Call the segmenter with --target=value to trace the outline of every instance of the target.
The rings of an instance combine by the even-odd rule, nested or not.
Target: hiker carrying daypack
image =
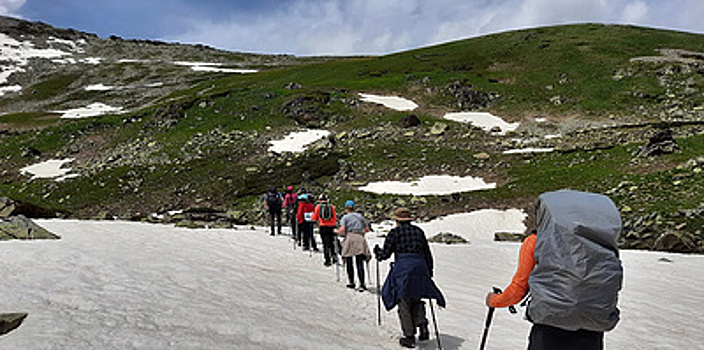
[[[537,234],[528,236],[521,247],[519,266],[511,284],[503,294],[488,293],[486,302],[489,307],[504,307],[518,303],[530,291],[526,317],[534,324],[529,339],[529,350],[573,349],[578,350],[594,350],[603,349],[603,332],[614,329],[619,320],[619,311],[617,307],[618,294],[622,286],[623,272],[617,246],[617,239],[622,227],[621,219],[617,208],[609,198],[603,195],[567,190],[541,194],[537,202]]]
[[[271,231],[271,236],[275,236],[275,223],[278,230],[278,234],[282,234],[282,224],[281,220],[282,214],[282,208],[283,202],[281,194],[272,185],[269,189],[265,196],[264,201],[264,206],[268,211],[270,219]]]
[[[334,250],[334,230],[337,224],[337,219],[334,205],[329,203],[329,197],[325,194],[321,194],[319,197],[319,203],[316,207],[312,219],[318,222],[319,226],[319,230],[322,242],[323,242],[324,264],[327,267],[332,265],[333,260],[337,260]]]

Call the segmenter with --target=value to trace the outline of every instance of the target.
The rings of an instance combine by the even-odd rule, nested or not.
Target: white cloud
[[[27,0],[0,0],[0,15],[13,16],[17,16],[16,11],[22,7]]]
[[[644,23],[648,16],[649,6],[644,2],[640,1],[636,1],[625,6],[622,17],[622,21],[626,23],[631,23],[635,24],[640,23]]]
[[[704,31],[704,21],[699,17],[704,11],[704,0],[674,0],[670,1],[648,0],[387,0],[297,0],[281,6],[275,10],[248,17],[232,17],[228,21],[210,22],[201,18],[193,19],[185,32],[166,39],[190,42],[200,42],[228,49],[247,51],[277,53],[292,53],[304,55],[339,54],[373,54],[386,53],[500,31],[545,25],[586,22],[627,23],[700,31]]]

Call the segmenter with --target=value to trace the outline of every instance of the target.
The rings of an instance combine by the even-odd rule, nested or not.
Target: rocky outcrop
[[[60,237],[41,227],[29,219],[22,215],[5,218],[0,218],[0,240],[21,239],[27,240],[38,239],[59,239]]]
[[[503,242],[520,242],[524,238],[524,234],[520,233],[502,232],[496,232],[494,235],[494,241]]]
[[[0,335],[4,335],[16,329],[21,325],[24,320],[28,315],[27,313],[9,313],[7,314],[0,314]]]
[[[640,157],[648,157],[674,153],[680,149],[677,142],[673,135],[673,131],[669,129],[657,132],[654,136],[651,137],[646,145],[640,149],[637,155]]]
[[[13,214],[17,207],[17,203],[14,201],[6,197],[0,197],[0,219],[3,219],[7,218]]]

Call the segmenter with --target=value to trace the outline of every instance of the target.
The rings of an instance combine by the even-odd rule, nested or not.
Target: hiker
[[[590,193],[563,190],[541,194],[537,204],[537,227],[522,243],[519,255],[519,265],[511,283],[502,294],[488,293],[485,302],[487,306],[495,308],[507,307],[518,303],[530,292],[526,317],[533,325],[530,333],[528,350],[547,350],[560,349],[583,350],[602,350],[604,332],[613,329],[619,320],[619,311],[616,305],[622,282],[622,270],[616,240],[621,228],[621,219],[615,206],[608,197]]]
[[[396,227],[390,231],[385,239],[383,247],[375,246],[374,251],[377,260],[382,261],[394,256],[394,261],[382,289],[382,298],[387,311],[398,305],[398,313],[403,334],[399,341],[401,346],[409,348],[415,347],[416,341],[415,337],[416,329],[419,329],[418,341],[425,341],[429,339],[428,321],[426,317],[425,304],[421,299],[436,299],[439,306],[445,307],[446,303],[443,295],[432,280],[433,272],[433,258],[424,231],[411,223],[412,217],[409,208],[399,208],[391,218],[396,221]]]
[[[268,191],[264,198],[264,208],[268,211],[270,220],[271,231],[270,235],[273,236],[275,235],[275,222],[276,220],[277,231],[279,235],[282,233],[282,224],[281,220],[282,216],[282,205],[283,201],[282,198],[281,193],[278,192],[274,186],[270,186]]]
[[[337,219],[335,208],[329,201],[328,195],[322,193],[319,197],[319,203],[315,208],[312,219],[318,222],[321,239],[323,243],[324,262],[324,266],[328,267],[332,265],[333,259],[337,260],[334,247],[334,231],[336,227]]]
[[[286,216],[287,222],[290,226],[291,230],[291,235],[295,242],[300,245],[300,233],[296,231],[298,225],[296,215],[297,217],[298,198],[298,194],[294,190],[294,186],[288,186],[286,195],[285,195],[283,203],[283,207],[286,211]]]
[[[312,218],[315,208],[313,204],[311,203],[307,194],[302,194],[298,197],[300,200],[297,213],[298,231],[302,238],[303,251],[307,251],[312,248],[316,253],[318,250],[313,234],[314,222]]]
[[[352,199],[345,202],[345,213],[340,222],[340,227],[334,232],[345,237],[342,247],[341,254],[346,266],[348,281],[347,287],[355,289],[353,258],[356,265],[359,282],[358,290],[362,291],[366,290],[365,279],[364,264],[371,259],[371,254],[365,234],[370,231],[370,224],[361,213],[355,211],[355,203]]]

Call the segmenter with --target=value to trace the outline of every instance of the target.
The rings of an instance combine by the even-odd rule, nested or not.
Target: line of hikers
[[[528,350],[602,350],[604,332],[614,329],[620,318],[617,302],[622,285],[623,273],[617,242],[622,226],[619,211],[608,197],[597,194],[567,190],[560,190],[541,194],[536,203],[537,226],[524,240],[519,253],[519,266],[510,284],[504,293],[491,292],[487,294],[485,302],[490,309],[480,347],[484,348],[494,308],[511,307],[522,302],[526,306],[526,319],[533,324],[528,341]],[[435,299],[440,307],[446,307],[445,297],[433,281],[433,256],[423,230],[412,224],[413,218],[409,209],[399,207],[392,217],[397,225],[386,236],[383,247],[375,246],[373,252],[378,262],[395,257],[380,293],[388,312],[396,306],[403,334],[398,342],[402,347],[415,348],[417,332],[419,342],[430,338],[424,299]],[[295,218],[297,225],[292,224],[293,238],[306,249],[316,250],[312,227],[316,221],[319,225],[324,248],[324,266],[330,266],[336,257],[334,245],[336,234],[345,237],[341,253],[347,267],[348,288],[355,288],[353,258],[357,268],[360,291],[366,290],[363,264],[372,258],[365,234],[371,230],[369,221],[356,210],[354,201],[348,200],[345,204],[345,214],[336,230],[337,214],[327,195],[320,195],[316,206],[307,194],[297,195],[289,185],[285,198],[272,187],[265,197],[265,207],[270,211],[271,235],[275,235],[275,221],[278,217],[278,233],[281,234],[281,209],[286,209],[289,220]],[[435,322],[438,347],[442,348]],[[278,196],[279,201],[269,199]]]

